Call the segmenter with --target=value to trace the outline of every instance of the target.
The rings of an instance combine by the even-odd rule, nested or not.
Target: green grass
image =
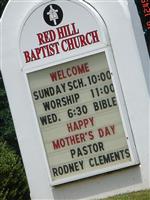
[[[113,197],[107,198],[104,200],[150,200],[150,190],[145,190],[143,191],[135,192],[122,195],[118,195]]]

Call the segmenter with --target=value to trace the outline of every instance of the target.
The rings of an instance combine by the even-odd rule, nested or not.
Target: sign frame
[[[123,95],[121,87],[121,82],[120,84],[118,73],[115,65],[115,61],[113,56],[113,52],[111,46],[106,46],[106,47],[87,54],[88,55],[77,56],[76,59],[72,59],[72,58],[61,61],[57,61],[56,63],[50,63],[49,65],[41,66],[36,69],[30,68],[32,69],[26,68],[28,69],[24,68],[23,70],[25,81],[28,89],[28,93],[34,114],[34,120],[36,121],[38,132],[37,134],[40,139],[41,146],[42,146],[45,163],[47,168],[47,172],[49,177],[50,182],[50,186],[55,186],[83,179],[102,174],[107,173],[114,171],[119,170],[137,165],[140,165],[139,157],[138,156],[134,139],[132,131],[132,128],[129,119],[127,109]],[[52,180],[52,178],[46,152],[42,134],[40,128],[35,109],[35,105],[34,105],[33,101],[29,84],[28,77],[27,77],[29,73],[38,71],[53,67],[60,64],[68,63],[68,62],[89,56],[101,53],[104,52],[106,56],[106,61],[107,59],[109,69],[112,75],[112,82],[114,86],[120,114],[121,116],[121,121],[122,121],[125,132],[126,139],[130,153],[131,159],[131,161],[126,163],[118,164],[111,166],[107,168],[94,170],[90,172],[86,172],[81,174],[82,175],[76,175],[58,180]]]

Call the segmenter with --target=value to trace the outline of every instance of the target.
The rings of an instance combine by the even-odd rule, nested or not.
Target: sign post
[[[26,14],[21,15],[21,23],[16,21],[16,26],[17,30],[15,34],[16,41],[11,48],[10,59],[14,63],[13,72],[5,58],[2,71],[6,85],[9,94],[10,104],[14,104],[17,95],[16,104],[12,107],[12,111],[29,183],[32,199],[38,199],[42,198],[51,199],[61,199],[62,197],[68,199],[72,197],[72,190],[77,190],[79,194],[73,194],[74,198],[83,198],[83,194],[79,187],[84,183],[84,189],[87,191],[95,185],[95,195],[99,189],[96,182],[102,179],[109,179],[110,185],[114,184],[111,177],[118,173],[120,182],[124,176],[126,170],[128,179],[131,171],[133,170],[132,178],[137,177],[135,181],[134,185],[139,183],[140,172],[139,165],[143,161],[139,159],[137,148],[139,144],[140,127],[136,133],[135,128],[136,117],[133,113],[132,102],[134,98],[132,91],[136,88],[132,87],[128,88],[131,83],[131,78],[126,82],[127,75],[124,67],[131,70],[132,77],[134,69],[138,76],[142,76],[140,71],[136,72],[135,68],[141,64],[137,62],[138,54],[134,42],[131,37],[130,48],[135,50],[134,56],[130,57],[126,47],[119,43],[115,43],[116,39],[121,40],[112,26],[117,18],[110,18],[114,14],[107,11],[114,6],[120,16],[120,9],[123,9],[118,1],[113,5],[109,1],[110,8],[106,8],[106,2],[94,2],[89,3],[84,1],[64,0],[65,1],[56,0],[47,2],[43,1],[38,3],[26,3]],[[145,95],[142,97],[137,93],[137,104],[147,100],[147,92],[144,79],[137,80],[134,76],[134,85],[141,83]],[[14,9],[12,3],[10,3],[3,18],[8,15],[7,11]],[[23,13],[24,7],[21,2],[15,3]],[[9,69],[9,74],[12,73],[16,80],[7,75],[6,69]],[[123,58],[124,51],[130,59],[130,62]],[[126,27],[128,23],[125,12],[123,15]],[[132,32],[130,28],[123,33],[126,38],[127,31]],[[146,107],[140,107],[140,111],[145,112]],[[87,198],[94,195],[87,192]],[[17,59],[12,58],[14,52],[17,56]],[[122,26],[122,21],[118,20],[119,25]],[[16,44],[17,50],[12,51]],[[143,120],[148,116],[144,113]],[[6,19],[10,21],[10,15]],[[4,52],[9,51],[5,47]],[[3,45],[7,42],[5,38]],[[145,126],[143,121],[141,127]],[[14,91],[13,96],[10,91]],[[14,85],[11,83],[14,79]],[[147,129],[144,130],[146,135]],[[132,166],[133,168],[125,169]],[[38,180],[35,182],[36,176]]]

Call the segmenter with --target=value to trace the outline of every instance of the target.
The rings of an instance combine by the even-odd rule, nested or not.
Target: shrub
[[[0,199],[3,200],[28,200],[30,199],[29,194],[28,186],[22,162],[21,163],[21,158],[17,155],[15,151],[13,150],[5,143],[0,142],[0,178],[1,182],[0,189]]]

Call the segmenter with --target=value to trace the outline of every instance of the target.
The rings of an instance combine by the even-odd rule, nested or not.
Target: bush
[[[1,72],[0,75],[0,136],[1,142],[3,139],[4,143],[6,141],[8,145],[9,145],[14,148],[14,150],[18,153],[20,153],[17,141],[17,137],[16,136],[14,127],[11,115],[7,98],[5,89],[4,88],[3,79],[2,81]]]
[[[0,191],[0,199],[3,200],[28,200],[30,199],[29,195],[28,186],[26,180],[24,169],[20,158],[15,152],[14,150],[13,150],[4,143],[0,142],[0,178],[1,182]]]

